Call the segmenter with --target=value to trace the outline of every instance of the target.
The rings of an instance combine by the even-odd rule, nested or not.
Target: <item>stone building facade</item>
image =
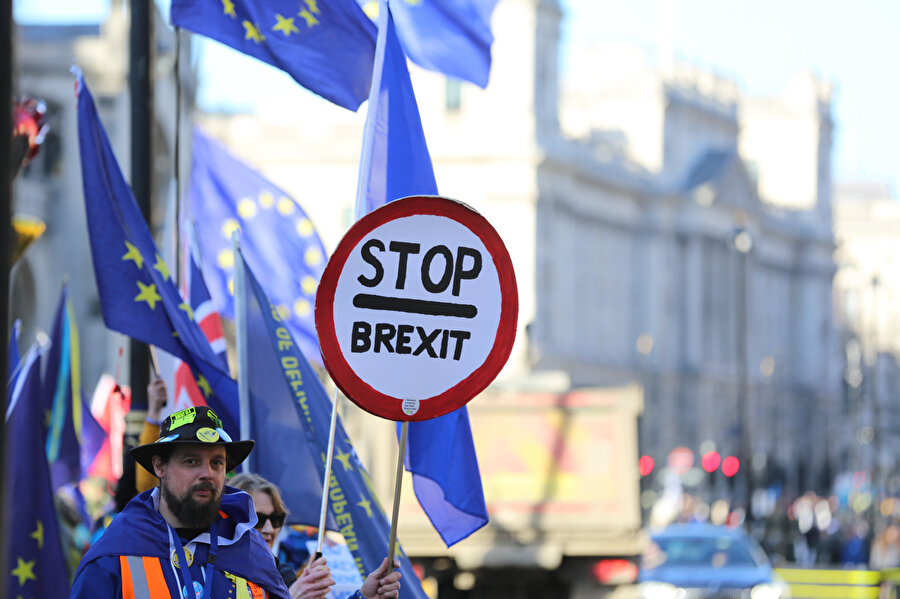
[[[836,466],[837,454],[809,450],[835,431],[841,371],[832,307],[831,142],[830,87],[808,76],[798,76],[779,98],[747,98],[731,82],[685,66],[659,71],[631,59],[620,49],[603,48],[579,63],[587,66],[562,81],[558,56],[561,7],[555,0],[503,0],[495,10],[492,78],[486,91],[412,67],[415,90],[441,193],[472,205],[495,224],[514,260],[520,295],[519,333],[514,353],[500,380],[524,383],[542,371],[564,372],[573,388],[638,381],[645,385],[645,409],[640,428],[642,451],[663,464],[670,449],[684,445],[696,453],[713,446],[724,454],[753,457],[760,482],[774,477],[799,489],[822,484]],[[332,249],[351,222],[363,115],[339,110],[307,96],[298,96],[291,115],[279,110],[260,115],[203,115],[200,125],[294,194],[309,212]]]
[[[739,503],[747,499],[750,464],[755,488],[778,482],[788,493],[827,488],[836,473],[856,466],[856,415],[842,396],[845,356],[832,303],[835,243],[832,233],[830,88],[809,76],[798,76],[778,98],[747,98],[733,83],[685,65],[655,70],[622,48],[597,48],[562,78],[559,62],[561,7],[558,0],[502,0],[495,9],[492,78],[486,91],[411,67],[414,84],[441,194],[473,205],[496,227],[513,258],[520,298],[517,342],[497,385],[565,391],[641,383],[644,407],[639,423],[640,450],[662,466],[675,447],[739,456],[745,463],[736,485],[704,481],[695,490],[710,497],[732,494]],[[49,228],[13,274],[13,314],[26,320],[26,332],[48,327],[61,276],[70,275],[82,336],[84,381],[95,381],[104,370],[127,377],[127,360],[118,365],[117,351],[123,339],[102,327],[86,235],[69,62],[75,54],[85,71],[124,171],[129,172],[128,107],[125,64],[101,62],[96,56],[125,56],[122,15],[113,15],[102,31],[74,32],[50,40],[18,39],[19,90],[53,102],[57,139],[16,183],[15,208],[44,218]],[[196,114],[194,121],[302,203],[331,250],[352,222],[364,112],[351,113],[304,93],[265,100],[282,108],[251,114]],[[157,229],[172,180],[173,85],[164,40],[157,75]],[[382,464],[392,463],[393,447],[379,448],[354,435],[358,447]]]

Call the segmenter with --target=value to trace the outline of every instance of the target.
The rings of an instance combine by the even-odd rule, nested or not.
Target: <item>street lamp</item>
[[[735,337],[736,345],[735,355],[738,366],[738,380],[737,407],[739,430],[739,454],[744,473],[744,503],[748,520],[752,519],[751,503],[753,491],[751,440],[748,418],[748,388],[749,384],[747,324],[748,310],[747,302],[748,286],[747,280],[749,255],[753,247],[753,239],[749,231],[743,228],[739,228],[734,231],[732,244],[738,255],[738,269],[736,298],[737,302],[736,311],[737,324]]]

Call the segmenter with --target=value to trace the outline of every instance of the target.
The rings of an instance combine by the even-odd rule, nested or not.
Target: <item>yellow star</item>
[[[363,7],[364,13],[372,20],[376,20],[378,16],[378,2],[375,0],[369,0]]]
[[[334,457],[340,461],[343,466],[345,471],[352,471],[353,468],[349,461],[351,457],[351,453],[346,453],[341,450],[338,450]]]
[[[236,14],[234,4],[231,0],[222,0],[224,12],[224,14],[231,16],[232,18],[236,18]]]
[[[315,278],[306,274],[301,280],[301,287],[304,293],[312,297],[315,294],[317,286],[317,282]]]
[[[47,409],[45,410],[44,411],[44,424],[45,428],[49,428],[50,425],[52,420],[52,411],[48,409]]]
[[[317,4],[317,0],[305,0],[306,5],[308,6],[310,11],[315,14],[320,14],[320,10],[318,8]]]
[[[31,537],[37,540],[39,549],[42,549],[44,538],[44,531],[42,522],[37,519],[36,530],[31,533]]]
[[[207,380],[203,375],[199,375],[196,382],[199,387],[203,393],[204,397],[209,397],[212,393],[210,384]]]
[[[161,301],[161,297],[157,292],[155,288],[155,284],[145,285],[141,282],[137,280],[137,284],[140,289],[140,293],[134,298],[134,301],[146,301],[151,309],[155,309],[156,302]]]
[[[302,218],[296,223],[295,228],[297,233],[302,237],[308,237],[314,233],[314,227],[312,222],[307,218]]]
[[[185,302],[182,302],[179,306],[180,309],[186,312],[190,320],[194,320],[194,313],[190,305]]]
[[[309,28],[319,24],[318,20],[309,10],[303,9],[297,14],[301,17],[306,21],[306,26]]]
[[[372,518],[373,514],[371,507],[371,502],[366,499],[363,499],[356,504],[362,507],[366,510],[368,517]]]
[[[307,265],[313,267],[317,266],[321,263],[323,258],[322,254],[318,248],[312,247],[308,248],[304,255],[304,259]]]
[[[270,208],[275,205],[275,200],[273,194],[268,191],[262,191],[258,197],[258,201],[261,207],[266,209]]]
[[[277,24],[272,29],[275,31],[281,31],[287,38],[292,33],[299,33],[299,31],[294,24],[294,18],[286,18],[279,14],[276,14]]]
[[[153,268],[159,271],[163,277],[164,280],[168,280],[170,276],[170,272],[167,266],[160,255],[157,252],[156,257],[156,262]]]
[[[134,261],[138,268],[142,269],[143,262],[143,258],[138,249],[134,245],[127,241],[124,242],[128,250],[126,254],[122,258],[122,260],[130,260]]]
[[[312,311],[312,307],[310,303],[306,298],[300,298],[295,301],[293,306],[294,312],[298,317],[303,318],[309,315]]]
[[[32,560],[27,562],[17,557],[17,567],[10,572],[19,579],[19,586],[23,586],[26,580],[36,580],[36,575],[32,572],[36,561]]]
[[[265,38],[260,31],[256,25],[250,21],[246,20],[242,22],[246,31],[245,36],[245,40],[252,40],[258,43],[265,41]]]

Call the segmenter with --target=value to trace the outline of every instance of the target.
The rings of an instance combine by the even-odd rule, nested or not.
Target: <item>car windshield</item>
[[[686,536],[668,536],[654,538],[642,558],[644,569],[651,569],[664,566],[716,568],[727,567],[756,567],[762,564],[759,555],[755,557],[750,547],[738,539],[726,536],[710,537]]]

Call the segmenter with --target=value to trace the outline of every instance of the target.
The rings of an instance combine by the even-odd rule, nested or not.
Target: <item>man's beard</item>
[[[181,498],[177,497],[168,487],[165,482],[161,481],[161,493],[169,509],[185,528],[206,528],[214,522],[218,513],[221,501],[221,492],[211,482],[200,483],[191,487]],[[198,490],[210,490],[214,494],[205,502],[201,503],[193,500],[192,493]]]

